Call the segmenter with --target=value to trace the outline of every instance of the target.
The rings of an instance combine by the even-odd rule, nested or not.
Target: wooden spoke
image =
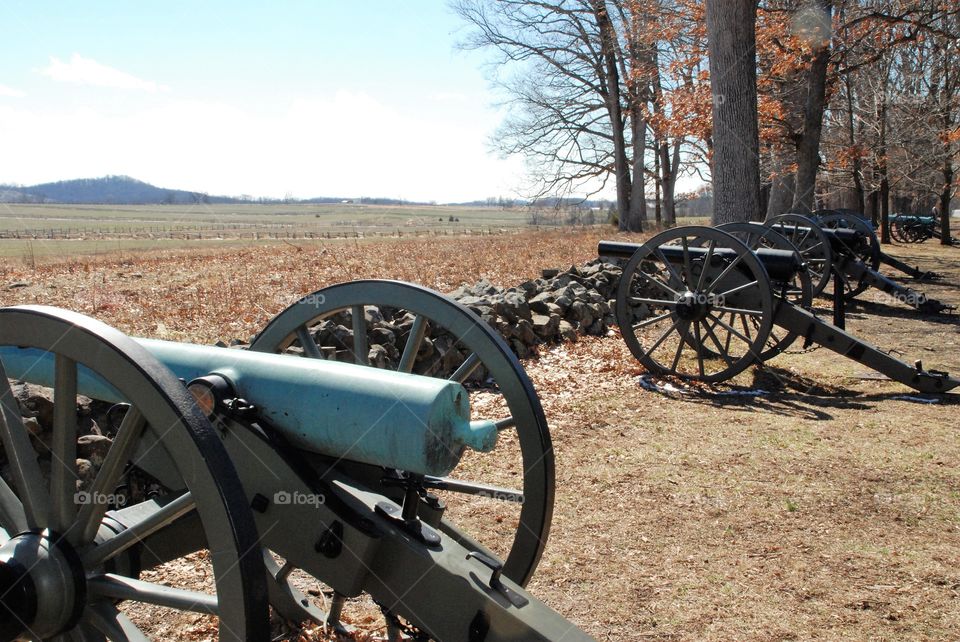
[[[644,356],[647,357],[665,341],[672,332],[674,332],[682,321],[678,318],[654,343],[645,353]]]
[[[668,261],[662,252],[659,247],[655,248],[655,253],[673,279],[681,285],[688,285],[676,271],[669,260]]]
[[[86,621],[90,623],[92,627],[114,642],[149,642],[149,638],[112,604],[102,601],[87,607],[86,615]],[[71,635],[71,639],[76,641],[89,639],[87,635],[82,634],[78,636]]]
[[[471,353],[465,361],[457,369],[450,377],[450,381],[455,381],[461,384],[471,377],[476,370],[481,364],[480,360],[476,353]]]
[[[18,405],[13,395],[6,373],[0,363],[0,434],[9,466],[9,470],[21,500],[29,528],[44,528],[48,526],[51,509],[49,496],[46,491],[47,483],[43,480],[37,460],[37,455],[30,441],[29,434],[23,424]]]
[[[54,412],[51,448],[51,473],[50,490],[53,512],[50,526],[59,533],[67,533],[76,516],[76,442],[77,420],[77,364],[68,358],[58,354],[55,358]]]
[[[420,349],[426,330],[426,318],[422,315],[416,315],[403,351],[399,364],[398,371],[407,373],[412,372],[416,357]],[[469,377],[468,374],[463,380]]]
[[[672,317],[672,311],[661,315],[649,318],[635,324],[632,324],[632,328],[636,330],[640,329],[666,319]]]
[[[701,378],[705,375],[705,371],[702,350],[703,341],[700,329],[700,325],[701,321],[697,321],[694,325],[694,335],[696,343],[696,347],[695,351],[698,363],[698,373]]]
[[[672,309],[674,309],[677,305],[676,301],[643,298],[641,297],[630,297],[630,302],[633,304],[644,304]]]
[[[724,292],[718,294],[716,298],[726,298],[726,297],[750,287],[757,286],[759,282],[755,280],[738,286]]]
[[[676,298],[679,298],[679,293],[661,280],[648,273],[640,271],[641,272],[637,272],[637,277],[639,277],[661,289],[665,292]]]
[[[710,317],[716,320],[717,324],[723,327],[727,331],[732,333],[749,345],[753,342],[750,338],[746,337],[734,328],[725,322],[719,317],[714,317],[710,313]]]
[[[323,358],[322,352],[306,326],[302,326],[295,332],[305,356],[310,358],[321,359]]]
[[[364,306],[355,304],[352,308],[353,348],[356,363],[362,365],[368,365],[368,351],[367,328]]]
[[[219,606],[216,596],[147,582],[123,576],[108,573],[88,580],[87,589],[91,597],[102,597],[121,600],[126,600],[171,608],[179,610],[214,615],[219,615]]]
[[[127,411],[90,489],[90,496],[96,498],[105,496],[115,489],[128,462],[132,457],[139,439],[146,425],[146,420],[138,408],[130,406]],[[105,502],[91,501],[82,506],[77,517],[78,528],[70,532],[70,541],[77,545],[92,543],[108,507]]]
[[[761,316],[763,312],[760,310],[745,309],[726,306],[713,306],[712,310],[726,313],[753,316]]]
[[[716,240],[711,239],[709,243],[706,255],[703,264],[702,270],[696,286],[697,291],[702,291],[705,284],[704,282],[706,276],[709,271],[709,268],[716,245]]]
[[[88,550],[82,557],[84,565],[88,567],[97,567],[128,549],[135,544],[187,514],[196,507],[191,493],[187,492],[149,515],[141,521],[102,542],[94,548]]]

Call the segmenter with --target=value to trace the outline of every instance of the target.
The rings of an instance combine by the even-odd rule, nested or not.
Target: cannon
[[[616,319],[624,339],[632,354],[651,372],[710,382],[726,381],[756,363],[761,363],[782,351],[800,336],[807,345],[817,344],[863,364],[920,392],[945,392],[960,384],[960,380],[940,371],[924,369],[921,362],[909,365],[818,317],[805,306],[812,277],[801,275],[809,270],[796,248],[779,249],[752,241],[750,246],[722,229],[690,225],[661,232],[643,244],[609,241],[599,242],[599,256],[627,259],[616,293]],[[746,231],[758,230],[747,223]]]
[[[773,227],[792,242],[808,265],[813,281],[814,295],[818,295],[825,290],[832,277],[836,277],[835,287],[843,288],[843,299],[849,300],[871,287],[882,291],[892,298],[926,314],[934,314],[953,311],[952,307],[887,278],[876,269],[881,259],[878,253],[878,244],[874,244],[875,236],[856,228],[842,225],[843,219],[823,217],[820,225],[812,219],[798,214],[786,214],[768,219],[764,224]]]
[[[40,305],[0,308],[0,436],[4,451],[0,479],[0,639],[145,640],[147,627],[128,611],[140,604],[214,616],[221,640],[269,640],[269,606],[288,620],[324,622],[340,630],[348,598],[366,595],[383,611],[390,639],[483,640],[585,640],[590,638],[524,589],[537,567],[549,533],[554,497],[554,459],[546,420],[532,384],[503,340],[470,311],[431,290],[397,281],[360,281],[328,287],[300,299],[273,319],[244,350],[135,339],[86,316]],[[82,395],[106,406],[119,424],[87,481],[78,480],[77,404]],[[147,571],[197,552],[213,571],[210,590],[158,584]],[[52,427],[40,440],[35,418],[24,421],[13,390],[28,382],[52,393]],[[410,319],[397,341],[403,348],[395,371],[375,367],[367,344],[371,332],[400,332],[382,317]],[[463,362],[441,374],[422,358],[439,331],[457,346]],[[321,345],[317,328],[333,318],[353,329],[347,349]],[[292,580],[302,572],[326,585],[332,597],[323,611]],[[120,503],[118,490],[133,473],[151,479],[153,492]]]
[[[922,243],[931,238],[941,239],[942,237],[938,219],[933,216],[923,216],[903,214],[895,214],[890,217],[890,234],[896,241],[909,244],[916,243]],[[951,238],[951,243],[956,244],[958,240]]]
[[[900,272],[920,281],[941,279],[942,275],[932,271],[926,271],[916,266],[912,266],[884,252],[872,223],[860,213],[853,210],[839,209],[835,210],[819,210],[810,217],[823,228],[850,228],[862,234],[862,241],[856,245],[863,261],[874,271],[879,270],[880,263],[895,269]]]

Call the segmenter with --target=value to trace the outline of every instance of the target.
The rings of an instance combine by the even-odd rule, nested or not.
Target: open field
[[[557,499],[550,542],[530,590],[600,640],[953,640],[960,629],[960,449],[957,394],[921,399],[899,384],[863,377],[865,368],[822,349],[779,356],[764,368],[750,368],[731,385],[666,394],[649,391],[638,383],[639,368],[616,333],[550,348],[526,364],[548,414],[557,458]],[[597,239],[615,235],[593,229],[585,232],[529,232],[481,237],[373,239],[117,253],[26,264],[21,257],[0,263],[0,304],[35,303],[58,305],[92,315],[135,335],[203,342],[249,337],[289,303],[318,287],[350,279],[376,277],[411,280],[445,291],[482,278],[507,286],[538,275],[544,267],[564,267],[594,258]],[[928,367],[960,373],[960,319],[954,315],[930,320],[868,293],[848,309],[847,331]],[[886,247],[897,258],[947,275],[944,281],[917,286],[932,297],[960,305],[960,248],[925,245]],[[717,395],[730,390],[762,389],[760,396]]]
[[[205,232],[212,236],[227,236],[284,230],[292,234],[343,232],[358,230],[386,232],[412,229],[457,229],[526,226],[527,216],[523,209],[476,208],[452,206],[374,205],[350,203],[334,204],[260,204],[118,205],[20,204],[1,203],[0,208],[0,236],[9,237],[13,235],[54,238],[90,236],[158,236],[174,232]]]

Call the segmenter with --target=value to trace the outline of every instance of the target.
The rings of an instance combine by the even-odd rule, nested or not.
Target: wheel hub
[[[676,311],[677,317],[684,321],[699,321],[706,318],[710,309],[709,301],[709,297],[701,293],[696,293],[689,291],[685,291],[679,298],[676,305]]]
[[[86,587],[82,564],[78,555],[62,536],[50,530],[20,533],[0,547],[0,640],[7,642],[26,635],[32,638],[46,639],[70,629],[76,624],[82,612],[86,596]]]

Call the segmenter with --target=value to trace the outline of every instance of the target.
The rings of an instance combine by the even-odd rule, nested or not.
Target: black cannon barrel
[[[857,230],[850,228],[829,228],[823,227],[822,230],[825,236],[829,239],[833,252],[844,255],[848,255],[854,249],[859,247],[866,239],[863,233]],[[772,226],[778,231],[795,232],[804,235],[810,232],[810,227],[795,227],[788,223],[777,223]]]
[[[792,251],[767,248],[759,248],[755,253],[765,268],[771,280],[782,283],[788,281],[803,267],[797,255]],[[600,241],[598,245],[598,253],[599,257],[629,258],[642,246],[638,244],[616,241]],[[678,245],[660,245],[659,250],[670,263],[683,263],[683,248]],[[720,260],[732,260],[737,256],[737,252],[730,248],[716,248],[712,255]],[[693,260],[701,259],[707,254],[707,249],[700,247],[690,247],[688,250]]]

